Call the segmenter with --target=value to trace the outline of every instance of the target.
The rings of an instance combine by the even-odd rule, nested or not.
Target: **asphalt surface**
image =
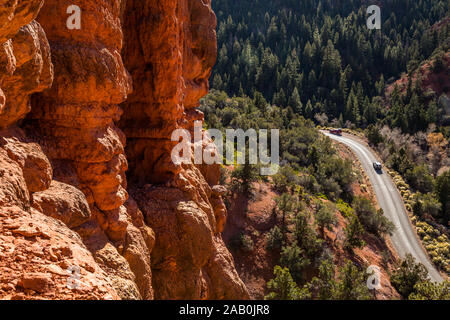
[[[377,198],[379,205],[383,210],[386,217],[395,224],[396,229],[391,238],[394,247],[401,258],[404,258],[407,253],[411,254],[428,269],[430,277],[434,282],[442,282],[443,278],[432,264],[429,259],[416,235],[403,204],[403,201],[388,173],[384,172],[384,168],[379,172],[375,171],[373,167],[373,162],[377,161],[377,159],[370,149],[364,145],[346,136],[338,136],[322,131],[322,133],[331,138],[350,147],[359,159],[365,171],[371,182]]]

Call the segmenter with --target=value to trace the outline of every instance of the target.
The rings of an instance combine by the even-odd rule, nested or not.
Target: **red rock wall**
[[[126,5],[123,17],[125,44],[123,50],[124,64],[133,77],[134,90],[122,105],[124,112],[119,124],[127,137],[126,153],[130,163],[129,176],[131,193],[135,198],[145,217],[146,223],[155,231],[156,241],[151,254],[154,290],[156,299],[233,299],[248,298],[248,292],[235,270],[232,257],[224,245],[221,236],[226,210],[218,190],[219,167],[175,166],[170,157],[174,144],[170,139],[173,130],[180,128],[192,129],[194,120],[203,120],[203,115],[196,108],[200,100],[208,91],[208,79],[216,58],[217,50],[215,27],[217,22],[209,0],[150,1],[129,0]]]
[[[0,8],[0,138],[0,298],[11,299],[115,299],[119,297],[108,276],[95,261],[93,255],[85,246],[79,234],[69,229],[90,217],[90,212],[84,196],[80,191],[68,185],[61,187],[56,181],[52,181],[53,169],[42,147],[27,136],[18,125],[18,121],[24,118],[30,110],[30,94],[49,88],[53,80],[53,66],[50,56],[50,47],[42,27],[34,20],[44,1],[17,1],[2,1]],[[68,285],[68,268],[77,267],[84,285],[75,290],[70,289]],[[50,196],[51,210],[46,210],[43,199],[37,195],[42,192],[51,193],[56,188],[57,195]]]
[[[193,121],[204,117],[196,108],[199,100],[208,90],[208,78],[216,57],[215,18],[208,0],[140,1],[136,0],[16,0],[0,4],[0,178],[0,297],[14,298],[175,299],[233,299],[248,298],[248,292],[235,270],[233,260],[220,237],[227,214],[222,200],[223,188],[218,186],[219,170],[217,166],[176,166],[171,162],[170,153],[173,145],[169,137],[175,128],[192,129]],[[82,11],[81,30],[66,28],[67,6],[77,4]],[[74,289],[67,287],[67,270],[74,266],[79,267],[81,285]]]

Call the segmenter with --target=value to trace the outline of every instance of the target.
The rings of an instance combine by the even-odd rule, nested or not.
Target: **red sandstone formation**
[[[144,224],[138,208],[129,208],[125,203],[128,198],[126,178],[127,162],[124,152],[125,136],[115,125],[121,114],[118,104],[125,100],[131,89],[131,80],[127,71],[123,65],[120,52],[122,45],[122,35],[120,17],[121,1],[117,0],[104,1],[86,0],[79,4],[82,14],[82,26],[80,30],[67,30],[66,19],[57,19],[53,17],[67,17],[66,9],[73,1],[47,0],[37,19],[46,31],[50,43],[53,63],[55,67],[55,77],[52,88],[35,97],[32,112],[30,116],[30,127],[38,129],[39,139],[46,148],[46,152],[55,164],[55,179],[75,186],[83,191],[92,213],[92,219],[74,229],[79,232],[101,268],[107,273],[120,297],[126,299],[153,298],[151,283],[150,256],[152,231]]]
[[[193,120],[203,120],[203,115],[196,109],[199,99],[208,92],[208,78],[216,56],[215,18],[209,0],[167,0],[163,1],[111,0],[13,0],[0,3],[0,299],[235,299],[248,298],[248,292],[235,270],[233,259],[220,237],[227,217],[222,197],[224,190],[218,184],[220,172],[217,166],[174,165],[169,157],[174,143],[169,138],[175,128],[192,129]],[[67,6],[78,5],[82,11],[81,29],[67,29]],[[80,271],[74,281],[73,271]],[[127,189],[136,200],[128,196]]]
[[[235,270],[233,259],[221,239],[226,211],[217,186],[220,174],[217,165],[198,168],[192,165],[176,166],[169,158],[174,144],[170,139],[173,130],[180,128],[192,130],[193,120],[203,120],[203,115],[195,109],[198,105],[198,100],[208,92],[208,79],[215,60],[217,51],[215,30],[216,20],[209,1],[200,0],[164,1],[127,1],[123,19],[125,42],[123,53],[125,65],[133,77],[134,90],[122,105],[124,112],[119,124],[127,136],[126,154],[130,162],[129,178],[132,183],[130,190],[144,214],[146,223],[155,231],[156,239],[151,255],[155,297],[159,299],[235,299],[248,298],[248,292]]]
[[[30,109],[30,94],[48,88],[53,81],[53,66],[50,59],[50,47],[42,27],[33,20],[44,1],[8,1],[0,6],[0,37],[2,45],[0,53],[0,227],[0,297],[8,299],[114,299],[118,297],[105,273],[100,269],[78,235],[62,222],[44,214],[42,207],[34,208],[40,201],[34,202],[35,195],[51,190],[53,169],[39,144],[31,141],[17,125],[18,120],[22,120]],[[63,222],[74,224],[91,215],[80,199],[74,199],[74,208],[63,205],[56,215],[64,216]],[[73,291],[68,285],[69,275],[67,271],[71,266],[77,266],[80,273],[77,279],[84,284]],[[69,203],[71,194],[51,201]]]

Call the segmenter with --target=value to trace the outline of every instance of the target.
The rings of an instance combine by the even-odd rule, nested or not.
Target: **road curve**
[[[325,135],[351,148],[358,158],[371,182],[379,204],[387,218],[394,223],[396,229],[391,238],[393,244],[400,257],[404,258],[407,253],[410,253],[428,269],[431,280],[438,282],[442,282],[443,278],[429,260],[427,255],[421,245],[409,220],[408,215],[404,207],[402,199],[389,175],[385,172],[377,173],[373,168],[373,162],[377,160],[369,148],[362,144],[348,137],[333,135],[324,131],[320,131]]]

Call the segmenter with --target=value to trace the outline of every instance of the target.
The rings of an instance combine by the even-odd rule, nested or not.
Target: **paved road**
[[[442,277],[429,260],[416,235],[410,222],[401,197],[389,175],[385,172],[377,173],[373,168],[373,162],[377,160],[373,153],[364,145],[346,136],[338,136],[330,134],[327,132],[321,132],[327,136],[346,145],[352,149],[359,159],[374,188],[379,205],[383,210],[388,219],[392,221],[396,226],[396,230],[391,238],[394,246],[397,252],[402,258],[409,252],[428,269],[431,279],[438,282],[443,281]]]

